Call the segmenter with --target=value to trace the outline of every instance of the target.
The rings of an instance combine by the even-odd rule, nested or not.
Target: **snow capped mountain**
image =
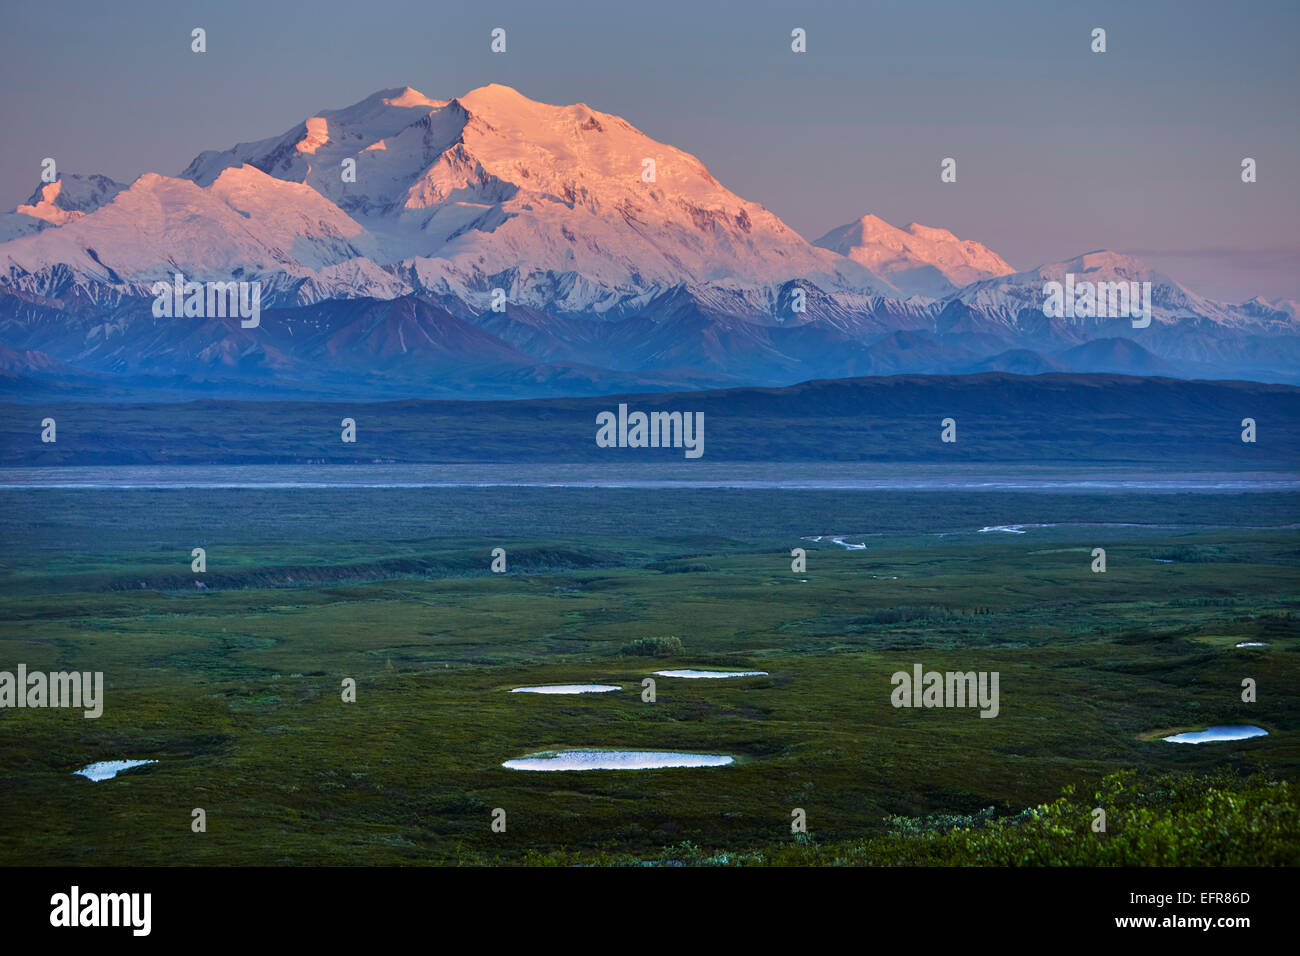
[[[820,285],[883,293],[892,291],[866,270],[813,247],[762,206],[742,200],[719,184],[696,157],[651,139],[620,118],[579,105],[556,108],[532,102],[508,87],[492,85],[474,91],[459,100],[469,116],[459,145],[412,191],[412,201],[436,201],[456,191],[471,202],[507,191],[512,195],[492,210],[501,222],[476,218],[470,226],[453,221],[450,233],[432,217],[421,228],[447,235],[440,255],[458,267],[493,275],[527,261],[534,271],[577,272],[611,289],[726,281],[744,285],[770,285],[801,277]],[[653,162],[654,182],[643,180]]]
[[[148,172],[92,213],[70,218],[61,226],[0,245],[0,262],[7,264],[7,286],[52,298],[63,293],[71,279],[116,287],[120,292],[144,295],[155,281],[166,280],[176,271],[193,280],[269,279],[272,291],[308,279],[317,290],[348,296],[360,272],[400,290],[401,284],[364,258],[375,244],[362,227],[309,186],[277,180],[249,166],[225,170],[208,187]]]
[[[429,99],[409,88],[382,90],[345,109],[323,111],[280,136],[249,143],[242,143],[223,151],[208,150],[198,155],[180,175],[203,186],[211,184],[225,169],[249,164],[276,178],[293,182],[306,182],[327,196],[340,179],[340,162],[367,150],[388,151],[385,141],[415,126],[418,132],[431,128],[428,118],[443,110],[448,103]],[[354,193],[363,193],[365,184],[383,180],[379,177],[358,178],[361,188]]]
[[[1291,299],[1279,298],[1271,301],[1259,296],[1255,296],[1243,303],[1240,308],[1248,314],[1267,320],[1274,320],[1280,315],[1288,317],[1293,320],[1300,316],[1300,301]]]
[[[1136,343],[1156,358],[1145,364],[1121,350],[1064,352],[1065,360],[1110,370],[1125,367],[1137,374],[1158,374],[1176,368],[1184,374],[1210,378],[1229,370],[1237,377],[1292,381],[1296,374],[1287,371],[1300,356],[1300,323],[1284,309],[1266,304],[1229,305],[1200,296],[1133,257],[1104,249],[1027,271],[974,283],[937,303],[936,333],[949,334],[977,331],[1001,336],[1009,344],[1052,351],[1104,339],[1121,339]],[[1102,284],[1123,283],[1131,292],[1136,288],[1151,311],[1149,326],[1134,308],[1129,315],[1116,315],[1108,308],[1091,315],[1044,315],[1047,283],[1068,283],[1078,289],[1083,282],[1100,291]],[[1097,291],[1098,304],[1105,297]]]
[[[406,87],[382,90],[351,106],[317,113],[278,136],[199,154],[178,177],[146,173],[127,186],[101,176],[68,176],[37,189],[30,201],[0,220],[0,342],[16,375],[44,375],[40,352],[64,374],[131,375],[285,383],[316,391],[374,374],[377,387],[406,388],[438,377],[440,388],[540,389],[793,382],[815,377],[981,369],[1128,369],[1291,380],[1300,364],[1300,329],[1294,301],[1221,304],[1195,294],[1131,257],[1103,250],[1019,273],[980,243],[914,223],[901,230],[870,214],[809,243],[766,209],[725,189],[698,159],[586,104],[548,105],[495,83],[443,101]],[[189,281],[260,281],[265,321],[256,330],[219,318],[151,316],[152,285],[179,272]],[[1127,318],[1044,316],[1044,283],[1151,282],[1151,325],[1137,330]],[[505,291],[505,312],[491,308],[497,289]]]
[[[63,176],[53,183],[45,184],[34,193],[26,205],[19,206],[17,212],[43,219],[54,225],[60,225],[96,209],[113,199],[126,186],[102,175],[81,176],[73,174]]]
[[[1213,301],[1189,291],[1170,278],[1152,269],[1137,258],[1108,250],[1097,250],[1060,262],[1043,265],[1031,270],[976,282],[960,290],[947,300],[961,303],[1009,325],[1015,325],[1023,310],[1034,310],[1040,318],[1045,301],[1044,285],[1049,282],[1064,282],[1067,275],[1072,275],[1074,283],[1151,283],[1151,307],[1153,323],[1168,325],[1187,318],[1207,318],[1226,325],[1252,324],[1238,308]],[[1081,326],[1107,325],[1115,321],[1114,317],[1094,316],[1059,320]]]
[[[977,242],[959,239],[947,230],[911,223],[906,230],[896,228],[877,216],[868,214],[856,221],[831,230],[813,244],[848,257],[888,281],[905,294],[939,298],[973,282],[1010,274],[1016,271],[995,253]]]
[[[198,155],[178,180],[148,173],[94,214],[62,222],[67,235],[34,243],[28,236],[1,247],[10,285],[45,295],[58,290],[58,263],[78,277],[109,284],[148,285],[175,268],[205,279],[239,267],[301,303],[342,295],[394,296],[417,290],[454,295],[485,309],[494,288],[504,288],[511,302],[564,311],[604,311],[677,285],[726,282],[760,297],[773,286],[797,278],[828,288],[883,295],[897,292],[860,265],[810,244],[764,208],[724,189],[696,157],[648,137],[624,120],[579,104],[555,107],[528,99],[509,87],[491,84],[448,102],[433,100],[409,88],[382,91],[346,109],[321,112],[278,137]]]
[[[894,291],[866,270],[815,248],[765,209],[726,190],[694,156],[651,139],[621,118],[580,105],[554,106],[530,100],[509,87],[493,84],[443,103],[409,88],[382,91],[345,110],[325,112],[277,138],[200,156],[181,174],[202,184],[233,163],[247,162],[278,178],[307,183],[357,219],[377,238],[380,263],[396,264],[414,288],[452,292],[486,307],[490,288],[504,287],[511,302],[566,311],[607,309],[649,289],[726,280],[755,288],[799,277],[834,287],[888,294]],[[355,161],[356,182],[345,181],[340,164]]]
[[[13,212],[0,216],[0,243],[20,236],[33,234],[51,226],[61,226],[97,209],[111,200],[126,187],[105,176],[99,175],[84,176],[72,174],[62,176],[54,182],[40,185],[25,204],[19,205]]]

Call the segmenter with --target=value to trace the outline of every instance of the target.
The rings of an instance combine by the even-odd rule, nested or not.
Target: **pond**
[[[93,763],[80,770],[74,771],[74,775],[81,775],[92,781],[101,781],[113,778],[122,771],[143,765],[157,763],[157,760],[147,759],[149,760],[118,760]]]
[[[504,762],[502,766],[510,769],[530,771],[595,770],[629,770],[723,766],[733,763],[733,758],[727,755],[648,751],[592,750],[568,751],[531,754],[521,758]]]
[[[1209,742],[1236,741],[1267,735],[1267,731],[1252,725],[1223,725],[1210,727],[1203,731],[1182,733],[1162,738],[1164,741],[1178,743],[1197,744]]]
[[[529,693],[555,695],[566,695],[590,693],[605,693],[622,690],[622,686],[616,685],[588,684],[559,684],[519,687],[512,689],[510,693]]]

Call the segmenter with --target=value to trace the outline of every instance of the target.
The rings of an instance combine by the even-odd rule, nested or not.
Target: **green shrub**
[[[811,865],[1108,866],[1294,866],[1300,863],[1300,802],[1295,785],[1260,772],[1243,777],[1224,770],[1209,774],[1118,772],[1105,777],[1096,793],[1080,796],[1072,785],[1056,800],[998,820],[985,811],[966,821],[956,816],[924,819],[889,817],[887,836],[822,847],[790,847],[768,856],[767,862],[782,865]],[[1095,807],[1107,810],[1106,833],[1093,832],[1091,826]]]
[[[1104,777],[1095,793],[1079,794],[1074,786],[1065,787],[1060,798],[999,819],[990,807],[972,814],[943,814],[924,817],[886,817],[884,834],[863,839],[818,843],[808,834],[797,834],[793,839],[745,849],[708,849],[687,841],[663,847],[656,864],[673,866],[814,865],[859,866],[1300,866],[1300,804],[1296,785],[1261,771],[1241,776],[1225,769],[1210,774],[1117,772]],[[637,865],[637,857],[579,854],[575,858],[541,862],[551,865],[581,863]],[[1092,831],[1093,809],[1106,809],[1106,832]]]
[[[664,657],[679,655],[683,652],[682,642],[674,635],[664,637],[642,638],[625,645],[621,649],[622,654],[631,656]]]

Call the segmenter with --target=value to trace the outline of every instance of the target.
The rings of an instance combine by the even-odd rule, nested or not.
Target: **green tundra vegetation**
[[[1241,776],[1222,770],[1210,773],[1120,771],[1106,775],[1095,790],[1082,795],[1070,784],[1058,799],[997,819],[992,806],[974,814],[886,818],[884,835],[858,840],[820,843],[807,834],[796,834],[787,845],[769,845],[742,852],[706,852],[688,841],[662,849],[658,862],[667,865],[1049,866],[1276,866],[1300,864],[1300,798],[1293,784],[1262,772]],[[581,862],[581,855],[538,856],[539,863]],[[1108,808],[1105,831],[1093,829],[1095,808]],[[618,857],[607,857],[604,862],[619,864]]]
[[[0,709],[0,864],[1211,865],[1300,863],[1300,712],[1298,496],[1272,493],[1131,495],[476,488],[472,489],[116,490],[0,490],[0,670],[104,672],[103,717],[62,709]],[[969,708],[894,708],[890,676],[919,664],[927,670],[1000,673],[1000,712],[992,720]],[[500,766],[513,757],[569,749],[666,750],[732,755],[729,766],[630,771],[520,772]],[[1199,746],[1163,742],[1170,733],[1233,724],[1258,725],[1268,736]],[[768,675],[710,681],[657,677],[653,703],[640,682],[660,669],[764,670]],[[621,692],[575,696],[509,694],[514,686],[563,683],[619,684]],[[99,783],[72,774],[88,763],[119,759],[158,760]],[[856,551],[810,536],[835,534],[867,546]],[[507,549],[508,572],[490,572],[494,547]],[[1091,572],[1093,548],[1106,548],[1107,572]],[[192,548],[206,548],[207,571],[191,571]],[[1027,525],[1022,534],[978,530],[1012,521]],[[192,809],[206,810],[207,832],[191,832]],[[806,548],[806,571],[793,572],[791,550]],[[1242,700],[1242,679],[1256,681],[1257,701]],[[794,810],[805,811],[807,832],[790,831]],[[1107,811],[1106,832],[1092,831],[1096,807]],[[346,678],[357,681],[355,704],[340,695]],[[492,830],[495,809],[505,810],[505,832]]]

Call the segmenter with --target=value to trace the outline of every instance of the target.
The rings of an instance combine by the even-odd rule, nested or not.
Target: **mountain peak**
[[[109,202],[126,187],[108,177],[97,174],[86,176],[66,173],[54,182],[41,184],[30,197],[27,204],[20,205],[14,210],[17,214],[55,226],[61,226],[95,210]]]
[[[1072,273],[1081,278],[1094,273],[1098,278],[1136,280],[1157,280],[1162,279],[1150,267],[1136,257],[1107,249],[1099,249],[1076,256],[1068,260],[1043,266],[1039,271],[1046,275]]]
[[[814,243],[852,259],[889,281],[906,294],[939,297],[974,281],[1013,273],[1014,269],[992,251],[974,241],[961,240],[948,230],[924,226],[914,222],[905,230],[898,229],[874,214],[867,214],[854,222],[830,231]]]
[[[874,214],[869,213],[864,215],[851,226],[857,228],[862,236],[888,235],[897,231],[890,223]]]
[[[219,194],[234,189],[254,189],[264,186],[270,188],[301,185],[273,177],[252,165],[247,163],[236,166],[230,166],[221,171],[213,182],[211,187]]]
[[[381,91],[376,95],[386,106],[442,108],[447,102],[430,99],[422,93],[409,86]]]
[[[585,120],[596,114],[586,104],[553,104],[531,99],[514,88],[503,84],[491,83],[466,92],[455,99],[466,111],[500,126],[508,126],[527,137],[552,132],[557,124],[566,125],[569,118],[580,116]]]
[[[510,86],[493,82],[470,90],[458,97],[461,102],[467,104],[471,102],[481,105],[490,102],[537,103]]]

